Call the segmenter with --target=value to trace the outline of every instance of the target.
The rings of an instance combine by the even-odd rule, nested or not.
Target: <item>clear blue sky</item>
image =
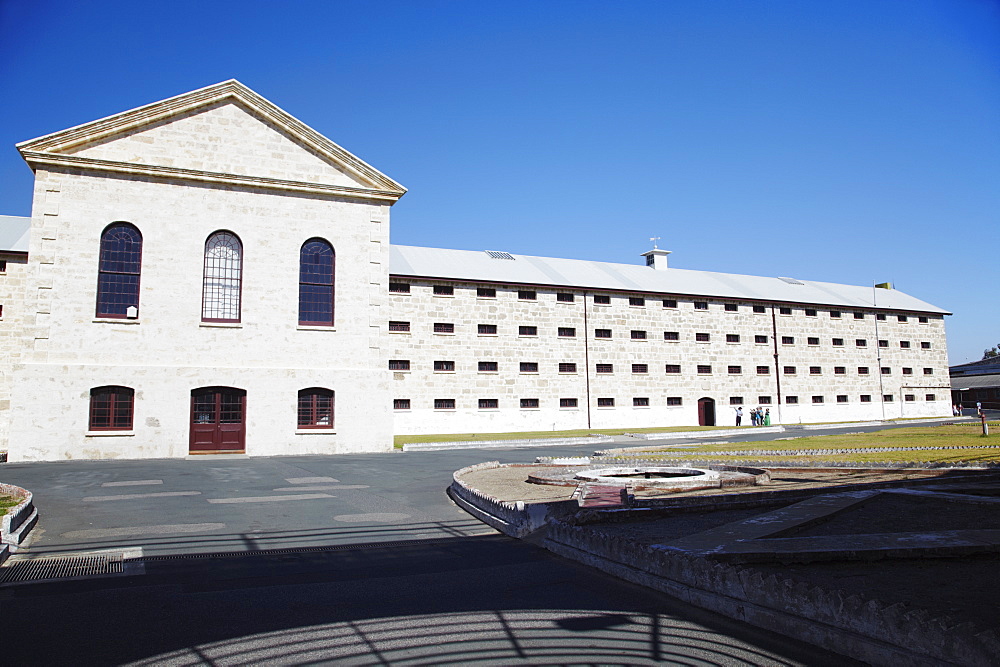
[[[0,0],[0,214],[30,215],[31,174],[13,144],[230,78],[236,78],[410,189],[391,214],[394,243],[636,263],[655,235],[676,267],[860,284],[884,281],[956,314],[947,320],[952,364],[977,359],[1000,339],[1000,3],[982,0],[730,1],[353,1],[297,2]]]

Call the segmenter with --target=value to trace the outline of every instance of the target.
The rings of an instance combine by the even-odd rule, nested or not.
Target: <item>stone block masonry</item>
[[[950,396],[943,317],[939,314],[898,316],[874,309],[813,308],[800,304],[786,306],[666,294],[637,298],[626,293],[565,287],[520,286],[393,276],[386,330],[394,399],[397,434],[532,431],[698,425],[700,399],[713,400],[717,425],[735,424],[735,407],[744,408],[743,425],[750,424],[749,408],[769,408],[772,424],[873,420],[950,415]],[[394,331],[389,322],[405,323],[407,329]]]

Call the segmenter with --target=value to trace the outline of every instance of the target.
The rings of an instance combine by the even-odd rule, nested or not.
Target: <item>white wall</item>
[[[20,335],[23,357],[12,370],[10,460],[127,456],[178,456],[187,454],[189,392],[199,386],[233,386],[248,390],[247,454],[266,454],[391,450],[391,405],[383,344],[381,304],[387,287],[389,205],[324,195],[89,173],[39,171],[36,178],[28,280],[32,285],[24,304],[25,327]],[[143,235],[139,319],[95,318],[97,274],[101,233],[107,225],[121,220],[135,225]],[[236,325],[200,321],[204,241],[217,230],[233,231],[243,242],[242,318]],[[298,326],[299,247],[312,236],[328,240],[336,251],[334,327]],[[134,435],[87,436],[89,389],[110,383],[136,390]],[[296,434],[294,408],[298,390],[317,385],[336,391],[335,433]],[[301,152],[312,162],[317,158],[279,134],[290,149],[262,156],[252,167],[264,175],[287,168],[288,153]],[[161,163],[186,144],[173,133],[163,149],[149,151]],[[165,127],[132,147],[157,147]],[[235,158],[245,159],[239,143],[228,145]],[[207,138],[188,136],[194,150]],[[214,144],[213,161],[228,144]],[[187,129],[203,131],[202,122]]]
[[[881,322],[870,309],[858,320],[851,310],[832,318],[831,309],[794,305],[791,314],[754,313],[751,304],[710,298],[708,310],[694,309],[694,299],[675,295],[647,295],[644,306],[629,305],[628,295],[610,293],[611,305],[594,305],[593,294],[579,289],[463,283],[393,277],[393,281],[410,283],[410,294],[389,294],[389,320],[410,321],[410,333],[389,333],[389,359],[409,359],[411,371],[393,373],[392,397],[411,399],[410,410],[395,410],[396,434],[462,433],[697,425],[697,401],[704,396],[715,400],[718,425],[735,424],[732,397],[743,398],[744,423],[749,423],[748,409],[761,405],[771,410],[772,424],[950,415],[944,319],[930,315],[924,324],[912,313],[903,324],[891,313]],[[455,373],[434,372],[434,360],[455,361]],[[434,410],[435,398],[455,398],[456,410]],[[454,322],[455,335],[435,334],[434,322]],[[498,398],[498,410],[478,410],[479,398]],[[498,361],[498,373],[478,372],[478,361]],[[433,295],[434,284],[454,286],[454,297]],[[522,360],[540,363],[537,375],[519,372]],[[497,299],[477,297],[476,286],[497,288]],[[480,336],[477,324],[496,324],[497,336]],[[539,409],[520,409],[520,398],[539,398]],[[536,289],[537,301],[518,300],[520,289]],[[576,362],[576,374],[559,373],[558,362]],[[578,409],[559,408],[559,398],[578,398]],[[537,326],[538,337],[519,336],[520,325]],[[575,327],[575,338],[558,337],[558,327]],[[612,339],[594,338],[594,329],[612,329]],[[596,364],[613,364],[613,374],[596,374]],[[573,303],[557,302],[558,292],[574,293]],[[778,403],[779,385],[781,397],[796,396],[799,404]],[[635,397],[649,398],[650,407],[633,407]],[[614,398],[614,408],[598,407],[599,398]],[[666,374],[666,364],[681,365],[681,374]],[[647,364],[648,374],[632,373],[635,363]],[[646,340],[632,340],[631,331],[646,331]],[[682,406],[667,406],[667,397],[680,397]],[[665,331],[678,333],[678,341],[664,340]],[[710,365],[711,374],[698,374],[698,365]],[[676,300],[676,308],[663,306],[663,298]],[[696,341],[697,333],[708,333],[709,342]],[[884,394],[893,394],[893,402],[882,404]],[[756,335],[766,335],[767,343],[755,343]],[[727,342],[727,333],[739,336],[738,342]],[[910,349],[900,348],[900,340],[910,340]],[[859,375],[858,366],[868,367],[869,375]],[[889,347],[878,348],[878,339],[888,340]],[[782,344],[782,336],[792,336],[794,343]],[[881,366],[890,367],[890,375],[880,375]],[[838,394],[848,396],[847,403],[837,403]],[[727,303],[738,306],[735,312],[724,310]],[[863,348],[855,344],[860,337],[868,342]],[[844,345],[833,345],[833,338],[843,338]],[[728,367],[737,365],[741,372],[731,374]],[[758,374],[757,366],[766,366],[767,374]],[[785,374],[786,365],[795,368],[795,374]],[[906,393],[914,395],[914,402],[904,401]],[[862,403],[862,395],[871,396],[871,403]],[[779,358],[775,365],[775,334]]]

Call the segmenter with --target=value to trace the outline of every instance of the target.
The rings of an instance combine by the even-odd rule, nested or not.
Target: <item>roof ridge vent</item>
[[[516,259],[513,255],[508,252],[491,250],[485,250],[486,254],[490,257],[494,259],[514,260]]]
[[[779,275],[778,279],[792,285],[803,285],[806,284],[802,282],[793,278],[787,277],[780,277]]]

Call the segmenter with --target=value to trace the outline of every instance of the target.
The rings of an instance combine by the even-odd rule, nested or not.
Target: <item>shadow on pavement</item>
[[[229,554],[164,555],[145,559],[145,575],[0,587],[5,641],[4,658],[11,664],[155,664],[159,665],[298,664],[331,661],[348,664],[463,664],[482,662],[509,664],[599,663],[604,664],[849,664],[844,659],[714,615],[559,558],[533,546],[498,535],[471,537],[458,536],[399,543],[376,543]],[[298,531],[313,538],[324,531]],[[387,528],[383,538],[399,529]],[[203,538],[185,538],[199,544]]]

